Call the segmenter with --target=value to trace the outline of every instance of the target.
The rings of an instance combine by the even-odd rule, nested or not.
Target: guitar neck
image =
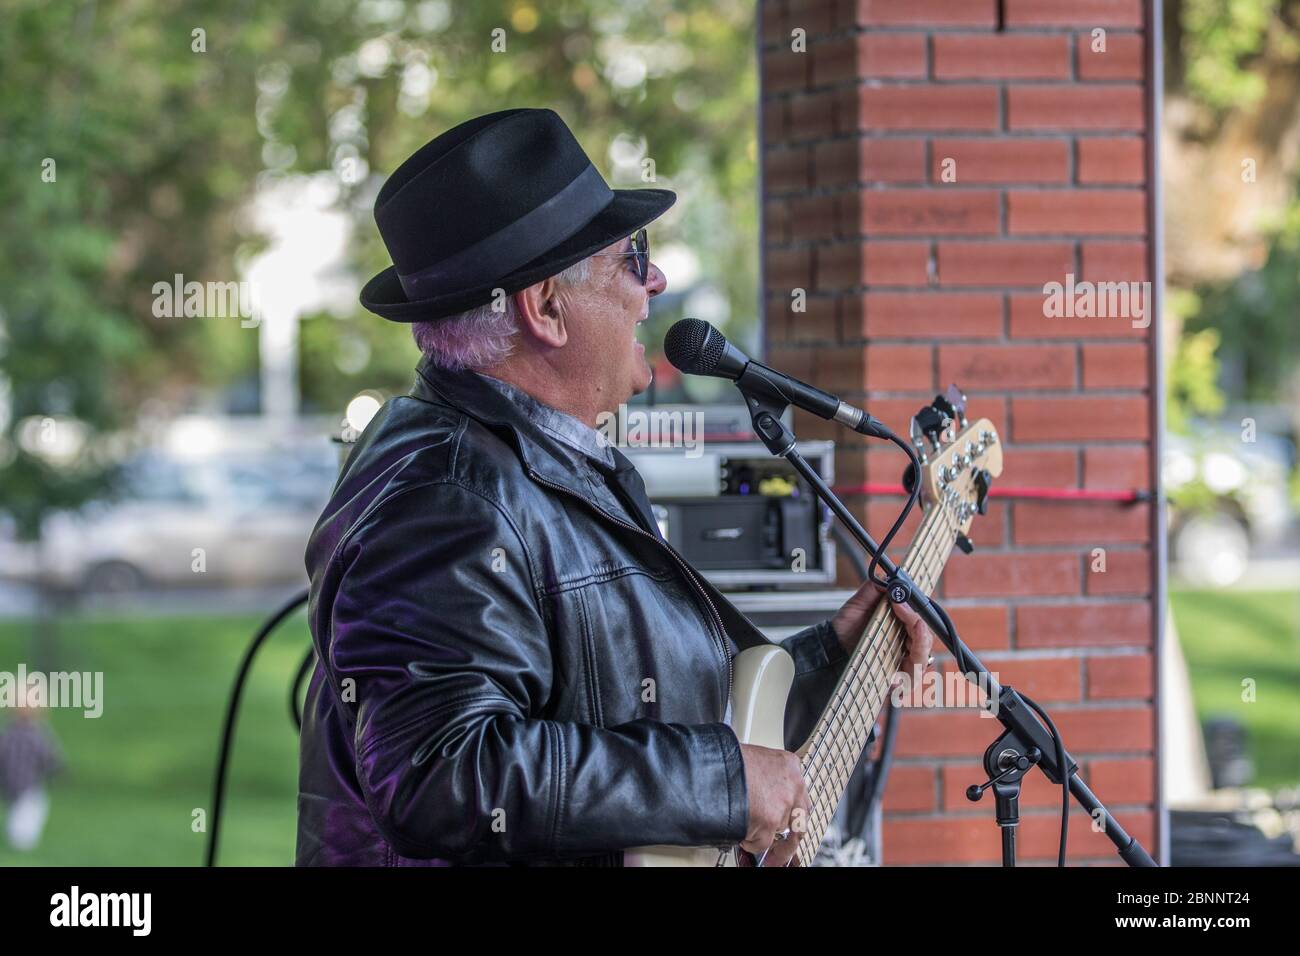
[[[893,677],[905,653],[906,632],[890,608],[888,599],[882,599],[877,605],[827,705],[802,750],[803,775],[812,801],[798,852],[800,865],[808,865],[820,846],[888,693]],[[943,507],[930,506],[901,564],[922,591],[931,593],[952,550],[956,534]]]

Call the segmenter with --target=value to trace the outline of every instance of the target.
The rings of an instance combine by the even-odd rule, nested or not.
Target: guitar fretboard
[[[804,778],[812,801],[797,856],[801,865],[809,865],[821,844],[878,715],[887,698],[892,680],[905,653],[906,631],[891,610],[888,598],[881,598],[828,703],[801,752]],[[932,505],[926,512],[901,565],[926,594],[932,591],[951,552],[957,534],[943,505]]]

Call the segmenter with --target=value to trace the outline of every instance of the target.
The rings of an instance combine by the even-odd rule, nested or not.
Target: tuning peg
[[[953,382],[945,392],[945,397],[949,405],[954,411],[954,417],[959,423],[960,427],[964,429],[968,424],[966,413],[967,397]]]
[[[927,405],[920,409],[913,418],[913,435],[919,432],[929,439],[935,451],[940,449],[940,436],[952,420],[952,416],[936,405]]]
[[[913,417],[910,423],[909,428],[911,441],[921,463],[925,465],[928,461],[928,453],[925,446],[923,433],[921,431],[920,426],[915,417]]]
[[[977,493],[977,512],[982,515],[987,514],[987,499],[992,477],[989,471],[981,468],[974,471],[974,482]]]

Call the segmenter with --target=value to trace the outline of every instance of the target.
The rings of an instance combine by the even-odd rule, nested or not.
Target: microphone
[[[708,322],[697,318],[683,318],[670,327],[664,341],[664,352],[671,364],[683,373],[720,377],[734,381],[747,397],[756,394],[786,405],[794,405],[824,419],[835,421],[869,437],[888,438],[893,434],[884,424],[861,409],[843,402],[835,396],[751,359],[727,340],[723,334]]]

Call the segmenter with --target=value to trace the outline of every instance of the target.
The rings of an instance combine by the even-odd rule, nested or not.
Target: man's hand
[[[749,811],[748,831],[740,846],[757,857],[771,847],[763,866],[784,866],[792,859],[807,822],[807,813],[811,803],[802,775],[799,757],[784,750],[741,744],[745,778],[747,783]],[[775,834],[788,828],[791,832],[787,838],[778,841]]]
[[[884,589],[872,581],[866,581],[845,603],[832,620],[832,626],[841,645],[850,654],[859,641],[876,606],[884,597]],[[899,666],[899,671],[915,681],[924,673],[935,641],[935,634],[916,611],[907,604],[894,604],[890,602],[894,614],[904,626],[908,634],[906,654]]]

